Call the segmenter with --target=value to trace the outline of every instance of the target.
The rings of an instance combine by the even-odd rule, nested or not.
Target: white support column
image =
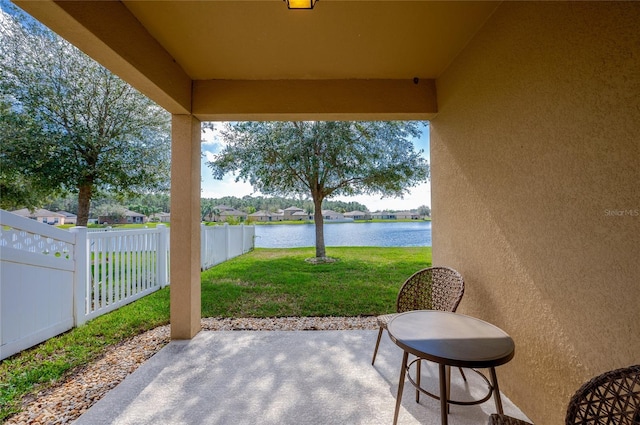
[[[170,292],[171,332],[171,339],[190,339],[200,331],[201,303],[200,276],[201,245],[200,230],[201,128],[201,122],[191,115],[172,115],[171,206],[170,247],[170,275],[171,288]]]

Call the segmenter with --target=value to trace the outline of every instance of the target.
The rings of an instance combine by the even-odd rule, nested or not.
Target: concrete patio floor
[[[76,425],[119,424],[218,424],[222,425],[255,424],[293,425],[308,424],[392,424],[402,351],[384,334],[375,366],[370,364],[377,331],[349,330],[345,331],[203,331],[190,341],[173,341],[150,359],[78,419]],[[423,395],[419,404],[415,402],[413,387],[406,383],[398,424],[440,424],[440,403]],[[495,412],[494,398],[478,406],[452,406],[449,418],[450,425],[478,425],[487,423],[489,414]],[[455,368],[452,372],[452,397],[460,399],[482,395],[486,388],[483,382],[474,372],[467,372],[468,384],[464,382]],[[423,386],[426,381],[432,392],[437,392],[437,367],[423,367]],[[504,413],[523,419],[527,418],[503,395]]]

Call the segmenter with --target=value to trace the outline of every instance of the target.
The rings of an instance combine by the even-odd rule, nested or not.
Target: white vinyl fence
[[[125,305],[166,286],[168,282],[169,230],[165,225],[160,224],[154,229],[145,229],[87,233],[88,245],[88,273],[86,294],[78,294],[78,299],[84,299],[84,321],[89,320]]]
[[[76,227],[66,231],[0,210],[0,360],[66,331],[87,321],[136,300],[169,284],[169,229],[160,223],[155,229],[123,230],[90,232],[85,227]],[[254,226],[211,226],[202,229],[202,270],[253,249]]]
[[[86,249],[86,237],[82,231],[68,232],[0,210],[0,360],[29,347],[74,327],[76,312],[73,305],[78,291],[82,291],[84,283],[77,271],[78,267],[82,268],[82,261],[77,259],[83,255],[78,252]]]
[[[255,234],[255,226],[246,226],[242,224],[235,226],[230,226],[226,223],[222,226],[209,226],[201,225],[201,270],[205,270],[234,257],[244,254],[254,248]]]

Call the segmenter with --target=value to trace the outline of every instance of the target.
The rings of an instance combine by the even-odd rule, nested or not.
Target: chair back
[[[462,298],[464,291],[464,281],[462,277],[456,270],[446,267],[429,267],[421,270],[415,273],[407,279],[401,288],[398,294],[396,307],[398,313],[415,310],[431,309],[436,310],[455,312]]]
[[[592,379],[586,383],[572,396],[567,410],[566,425],[596,425],[605,424],[628,425],[640,425],[640,364],[628,367],[607,372]]]

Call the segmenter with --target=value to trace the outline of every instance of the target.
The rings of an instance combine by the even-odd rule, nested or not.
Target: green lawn
[[[431,248],[329,247],[326,255],[339,260],[335,263],[314,265],[303,261],[315,254],[315,248],[281,249],[259,249],[218,265],[202,274],[202,317],[272,317],[295,316],[357,316],[376,315],[393,311],[397,291],[404,280],[417,270],[431,265]],[[169,286],[115,311],[97,318],[82,326],[0,362],[0,421],[19,409],[22,398],[56,382],[73,369],[86,364],[99,357],[108,346],[169,322]]]
[[[315,255],[315,248],[273,249],[257,249],[233,260],[219,265],[202,273],[202,317],[263,317],[286,316],[347,316],[374,315],[392,311],[400,284],[415,271],[431,263],[431,248],[328,247],[327,256],[337,259],[336,263],[314,265],[303,261]]]

